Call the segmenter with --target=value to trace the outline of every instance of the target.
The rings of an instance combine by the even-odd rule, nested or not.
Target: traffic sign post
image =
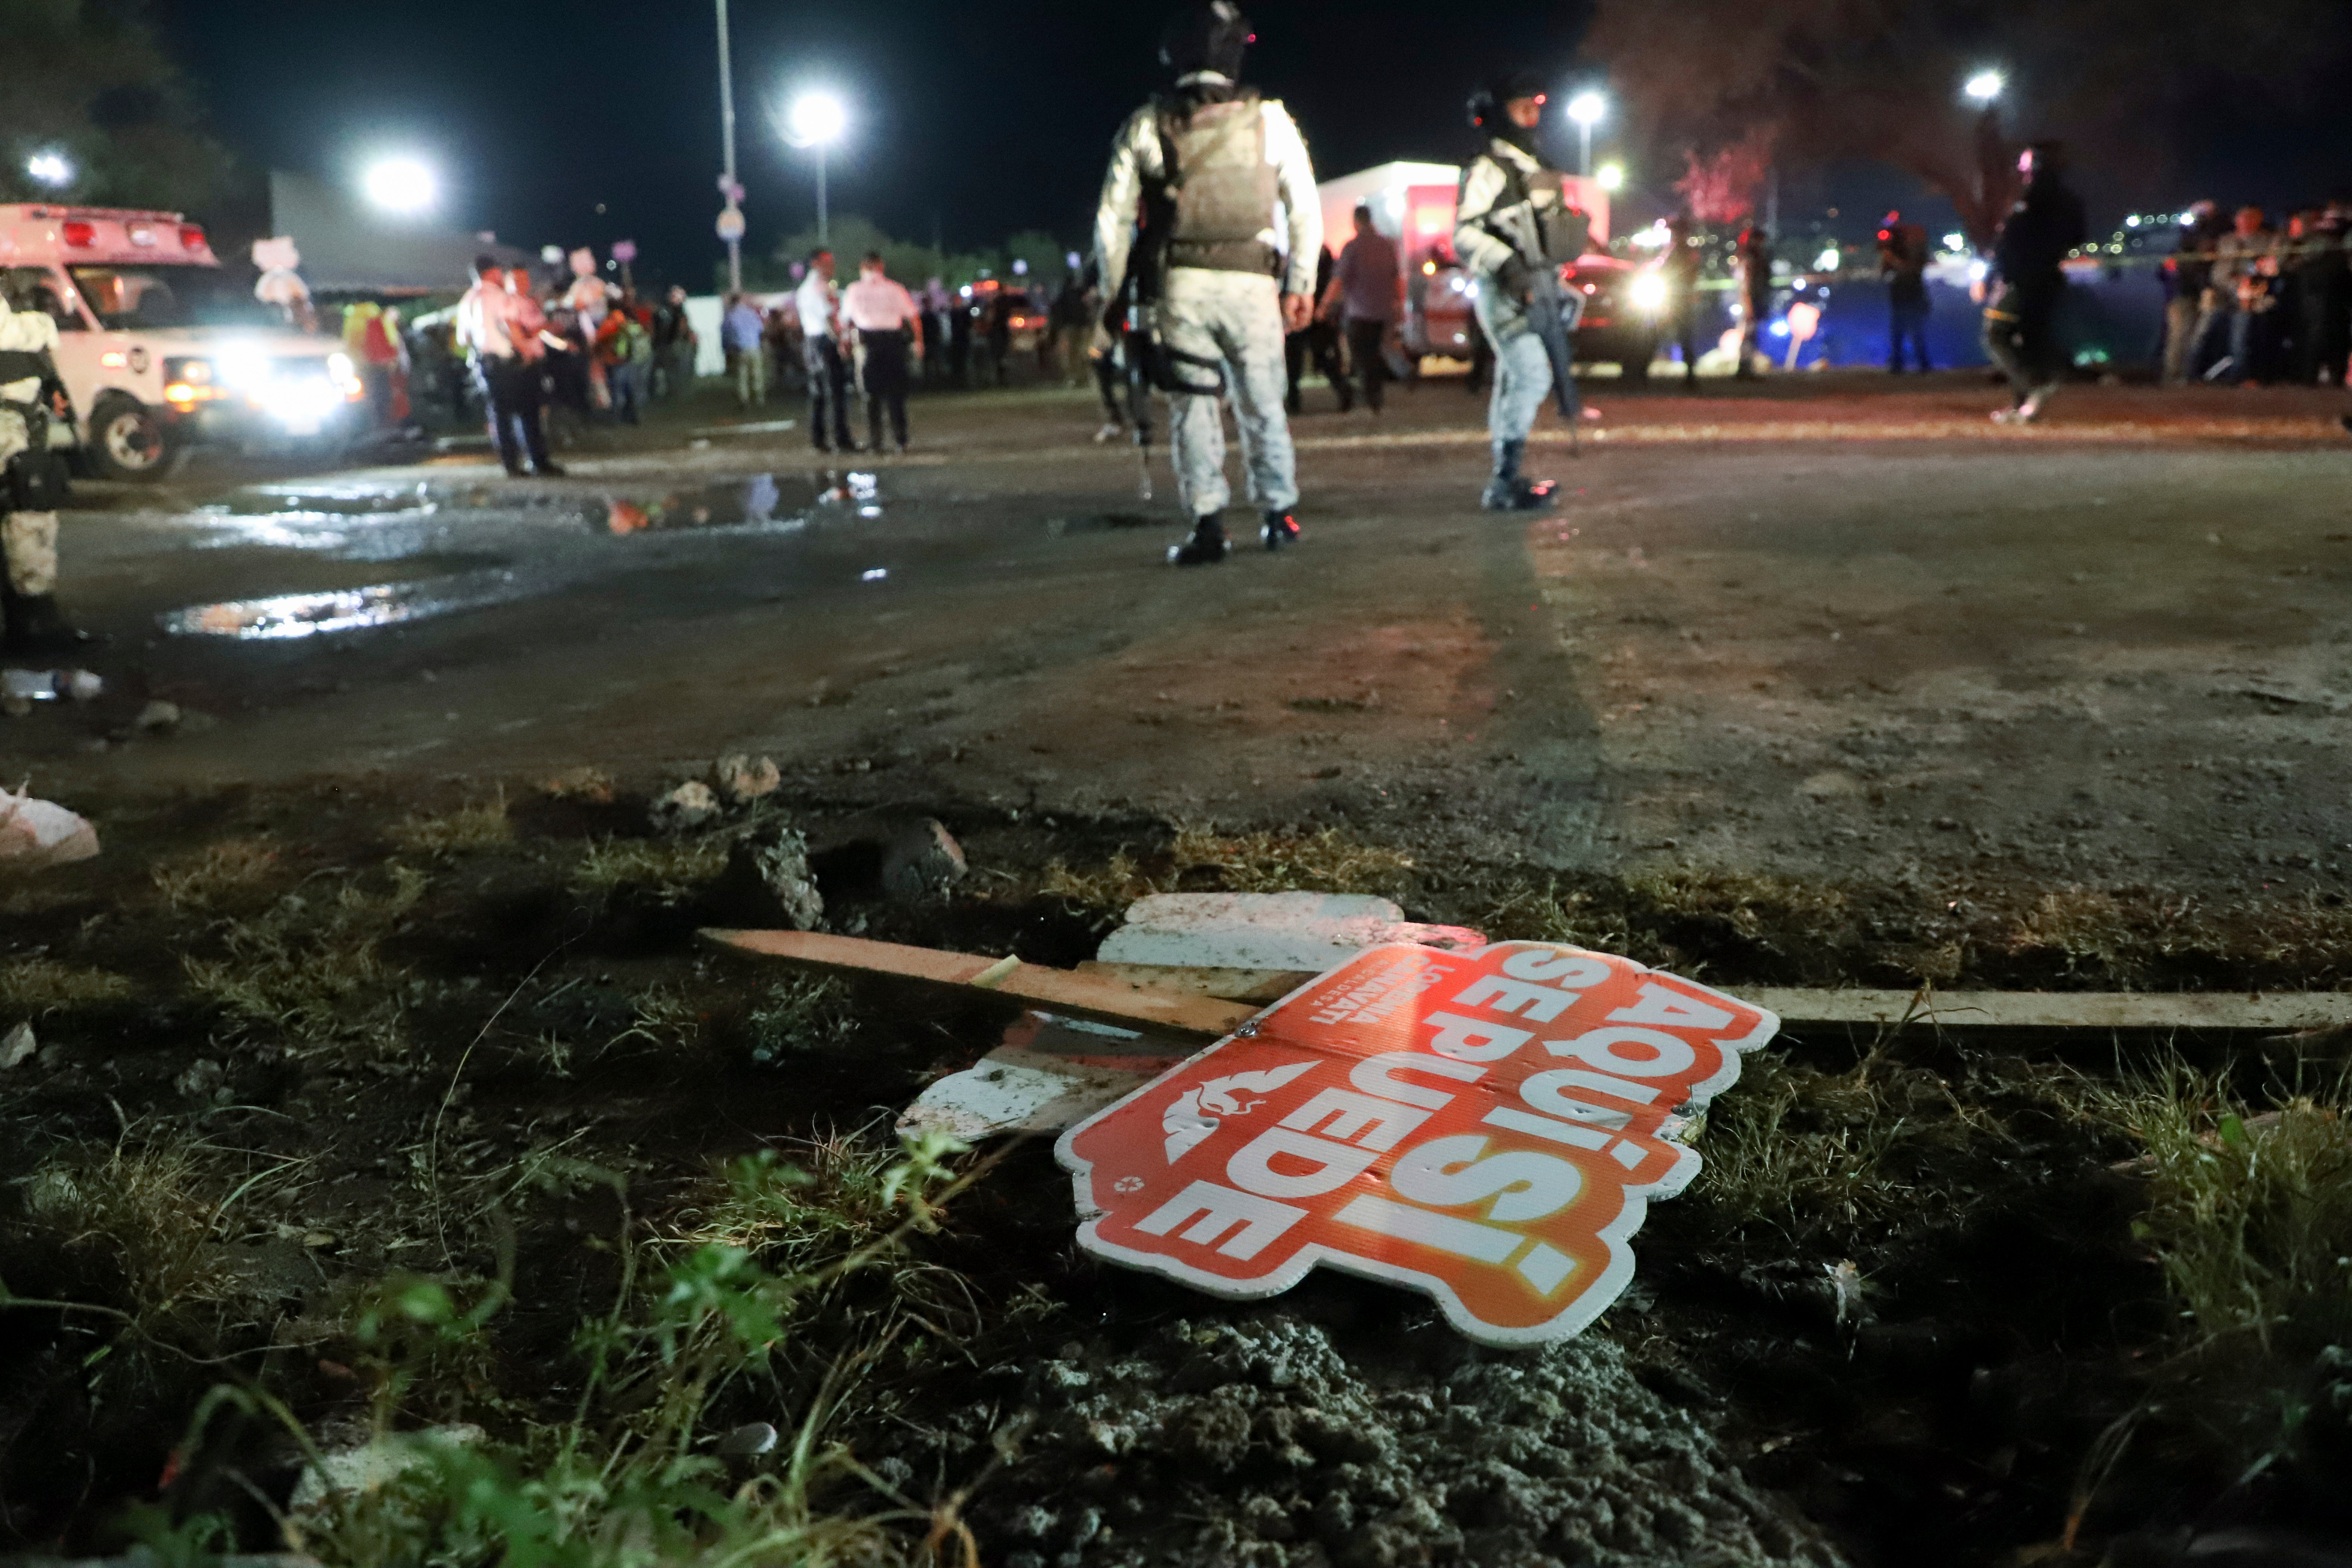
[[[1372,948],[1299,990],[1231,1036],[1063,1135],[1056,1154],[1073,1174],[1087,1251],[1234,1300],[1257,1300],[1286,1290],[1318,1264],[1425,1291],[1465,1336],[1497,1347],[1570,1338],[1608,1308],[1633,1276],[1631,1242],[1651,1199],[1675,1196],[1697,1174],[1701,1156],[1679,1138],[1695,1114],[1738,1079],[1740,1055],[1769,1041],[1779,1026],[1771,1013],[1622,958],[1545,943],[1496,943],[1466,954],[1404,945]]]

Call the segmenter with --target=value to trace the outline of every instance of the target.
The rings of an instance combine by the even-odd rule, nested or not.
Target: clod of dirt
[[[1701,1422],[1645,1389],[1615,1343],[1592,1336],[1506,1358],[1465,1352],[1444,1371],[1350,1363],[1319,1327],[1280,1311],[1234,1323],[1173,1322],[1131,1354],[1069,1345],[1026,1378],[1023,1457],[982,1521],[1010,1546],[1004,1568],[1041,1568],[1047,1563],[1104,1568],[1218,1562],[1273,1568],[1381,1568],[1434,1560],[1482,1563],[1562,1561],[1601,1565],[1832,1563],[1836,1554],[1782,1505],[1749,1486]]]
[[[742,806],[771,795],[782,786],[781,770],[772,758],[761,756],[755,760],[742,753],[720,758],[714,770],[719,794],[731,805]]]
[[[649,809],[649,819],[656,832],[674,835],[699,827],[719,817],[721,810],[719,800],[709,786],[695,780],[681,784],[653,802]]]
[[[155,700],[148,702],[142,707],[133,721],[133,727],[139,733],[158,733],[176,730],[181,723],[182,712],[177,704],[166,700]]]
[[[969,867],[961,847],[940,821],[926,818],[903,824],[888,837],[884,846],[881,877],[884,891],[891,898],[908,902],[947,889],[966,875]]]
[[[4,1037],[0,1037],[0,1070],[14,1068],[33,1056],[37,1048],[37,1040],[29,1023],[20,1022]]]
[[[725,882],[728,892],[735,898],[748,897],[762,910],[772,900],[775,913],[796,930],[813,930],[822,921],[825,905],[810,868],[806,836],[795,829],[775,823],[747,835],[730,847]]]

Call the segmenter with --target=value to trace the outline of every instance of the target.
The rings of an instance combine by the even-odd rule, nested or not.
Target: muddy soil
[[[2108,906],[2061,916],[2029,898],[1896,916],[1904,894],[1790,883],[1538,874],[1520,862],[1417,863],[1415,847],[1318,829],[1182,835],[1162,821],[941,806],[974,869],[950,892],[894,902],[845,853],[887,826],[857,794],[771,798],[680,838],[647,837],[645,795],[581,775],[434,792],[337,784],[193,794],[110,810],[104,858],[8,889],[0,902],[0,988],[38,1043],[0,1079],[0,1272],[16,1305],[0,1358],[0,1539],[16,1550],[98,1551],[120,1542],[127,1506],[228,1517],[248,1547],[271,1546],[302,1457],[268,1419],[190,1416],[217,1382],[264,1389],[328,1446],[356,1440],[384,1400],[402,1427],[462,1421],[518,1444],[569,1414],[584,1384],[578,1333],[614,1294],[627,1238],[689,1226],[717,1168],[763,1151],[821,1171],[845,1149],[887,1147],[888,1119],[931,1078],[971,1064],[1009,1022],[994,1002],[941,1003],[875,982],[820,990],[697,947],[696,930],[770,917],[724,867],[736,835],[782,822],[809,833],[833,929],[1063,965],[1083,959],[1139,890],[1313,886],[1396,895],[1412,917],[1477,924],[1495,936],[1594,941],[1727,984],[1902,973],[1923,939],[1958,944],[2011,980],[2160,969],[2191,954],[2232,984],[2281,961],[2242,924]],[[970,1530],[984,1561],[1006,1565],[2097,1562],[2109,1549],[2161,1558],[2199,1528],[2340,1528],[2325,1468],[2345,1384],[2334,1363],[2263,1363],[2237,1403],[2184,1394],[2179,1310],[2134,1224],[2147,1198],[2134,1144],[2081,1109],[2083,1069],[2043,1041],[1994,1051],[1929,1035],[1864,1040],[1828,1032],[1789,1038],[1717,1105],[1702,1180],[1637,1237],[1638,1284],[1583,1340],[1537,1353],[1476,1350],[1398,1290],[1323,1275],[1272,1303],[1228,1306],[1077,1254],[1067,1181],[1039,1142],[1009,1150],[943,1216],[795,1321],[792,1368],[726,1384],[701,1415],[707,1442],[748,1421],[793,1428],[842,1364],[860,1369],[824,1426],[871,1478],[826,1493],[826,1509],[877,1512],[886,1492]],[[467,1358],[389,1362],[363,1325],[389,1279],[513,1286]],[[2276,1396],[2320,1413],[2294,1443],[2245,1407]]]

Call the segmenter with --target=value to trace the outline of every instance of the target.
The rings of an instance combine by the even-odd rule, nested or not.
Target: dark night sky
[[[252,0],[156,0],[156,13],[226,141],[248,162],[347,179],[371,148],[418,148],[449,177],[451,218],[525,246],[639,240],[650,269],[700,285],[720,250],[710,234],[719,165],[713,9],[698,0],[574,0],[565,5],[414,0],[403,6]],[[814,221],[809,157],[784,149],[769,121],[789,83],[824,80],[852,103],[855,124],[831,163],[834,211],[864,213],[902,237],[975,248],[1032,226],[1080,239],[1115,126],[1160,79],[1153,51],[1170,1],[835,4],[734,0],[739,136],[753,254]],[[1457,161],[1469,142],[1460,107],[1479,76],[1507,61],[1570,79],[1591,0],[1258,0],[1250,79],[1289,102],[1327,175],[1402,156]],[[2106,200],[2095,176],[2084,180],[2095,218],[2114,217],[2126,201],[2172,202],[2206,192],[2279,202],[2352,188],[2352,139],[2335,83],[2290,108],[2245,93],[2215,102],[2211,137],[2193,137],[2177,172]],[[1886,170],[1793,177],[1787,191],[1792,220],[1842,199],[1853,210],[1907,196],[1908,182]]]

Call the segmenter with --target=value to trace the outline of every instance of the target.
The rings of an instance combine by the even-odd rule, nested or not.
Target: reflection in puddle
[[[346,590],[292,595],[193,606],[162,616],[163,628],[173,635],[225,637],[241,640],[279,640],[398,625],[460,610],[480,607],[522,596],[523,590],[511,572],[479,572]]]
[[[766,473],[738,480],[671,493],[647,501],[614,497],[605,500],[602,519],[591,518],[591,525],[614,535],[678,529],[772,526],[780,521],[778,514],[786,508],[786,492],[775,474]],[[794,514],[823,499],[814,482],[803,479],[791,479]],[[794,521],[798,519],[789,516],[781,521]]]

